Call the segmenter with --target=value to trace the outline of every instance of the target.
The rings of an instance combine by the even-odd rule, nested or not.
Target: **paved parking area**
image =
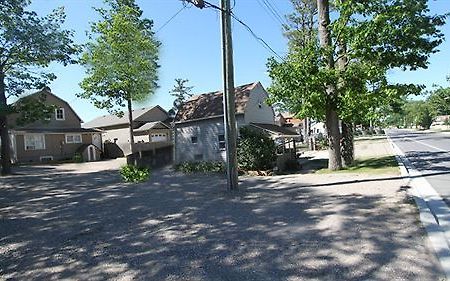
[[[187,176],[167,170],[154,171],[150,181],[142,184],[122,184],[115,170],[97,171],[92,167],[79,174],[68,166],[53,167],[28,167],[28,173],[0,179],[0,280],[255,280],[443,280],[442,271],[434,255],[429,248],[415,208],[406,197],[402,181],[394,176],[334,175],[301,175],[259,178],[242,178],[240,191],[231,193],[226,191],[224,179],[218,176]]]

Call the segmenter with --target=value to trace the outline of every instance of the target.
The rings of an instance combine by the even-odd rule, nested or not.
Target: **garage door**
[[[167,141],[167,134],[163,133],[154,133],[156,134],[151,134],[151,141],[154,142],[162,142]]]

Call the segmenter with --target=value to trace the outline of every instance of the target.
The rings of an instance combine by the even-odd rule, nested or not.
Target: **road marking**
[[[440,151],[443,152],[447,152],[445,153],[449,152],[449,151],[436,147],[432,145],[430,145],[424,142],[412,139],[413,138],[405,137],[404,139],[410,140],[421,144],[429,147]]]

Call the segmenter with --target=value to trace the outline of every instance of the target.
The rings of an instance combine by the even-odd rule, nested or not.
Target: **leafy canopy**
[[[348,0],[344,1],[336,0],[331,3],[336,17],[331,26],[332,44],[331,48],[320,48],[316,34],[317,27],[316,14],[312,0],[292,0],[297,16],[288,16],[292,23],[287,34],[290,41],[289,52],[284,61],[280,62],[272,58],[268,62],[269,75],[272,79],[272,85],[270,89],[272,103],[281,102],[290,110],[300,116],[306,116],[321,120],[325,117],[326,104],[332,104],[341,119],[348,121],[360,121],[368,120],[376,116],[377,108],[391,103],[406,94],[417,93],[424,87],[413,85],[390,85],[386,77],[387,70],[393,68],[414,69],[427,67],[429,55],[437,51],[436,47],[443,41],[443,35],[438,28],[444,24],[445,15],[431,16],[429,12],[426,0],[399,0],[395,1],[385,0]],[[326,59],[331,53],[336,67],[327,70]],[[336,95],[327,95],[325,85],[334,85],[337,91]]]
[[[73,31],[66,30],[62,30],[61,27],[65,20],[64,8],[58,8],[48,15],[41,17],[34,12],[26,9],[31,0],[9,0],[0,2],[0,78],[5,83],[0,83],[0,88],[1,98],[6,100],[12,97],[20,97],[26,90],[33,89],[40,89],[57,77],[54,74],[43,70],[52,62],[58,62],[65,65],[76,62],[72,57],[79,52],[79,47],[72,42]],[[4,103],[0,103],[0,112],[4,114],[18,111],[25,108],[15,108]],[[43,106],[43,102],[32,107],[28,106],[27,112],[32,109],[37,112]]]
[[[79,84],[84,91],[78,96],[91,100],[96,107],[106,109],[112,113],[120,114],[121,110],[116,110],[116,106],[123,107],[128,100],[143,101],[156,90],[158,75],[158,55],[160,43],[155,38],[152,29],[153,24],[151,20],[141,18],[142,12],[132,0],[105,1],[109,4],[109,9],[96,9],[102,17],[102,21],[92,24],[90,37],[95,40],[86,45],[80,62],[86,67],[87,77]]]

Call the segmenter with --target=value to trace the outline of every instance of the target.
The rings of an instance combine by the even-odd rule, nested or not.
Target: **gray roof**
[[[104,115],[96,118],[82,125],[85,128],[102,128],[111,126],[122,125],[128,124],[128,111],[125,111],[122,117],[119,117],[115,115]],[[149,111],[158,108],[164,112],[166,112],[165,110],[158,105],[155,105],[157,106],[146,108],[141,108],[132,110],[133,116],[133,121],[135,121],[141,117],[143,115]]]
[[[294,137],[299,136],[299,134],[290,130],[285,127],[283,127],[273,124],[255,123],[251,123],[252,126],[268,131],[270,133],[272,133],[278,135],[286,136],[290,136]]]
[[[13,130],[18,132],[37,133],[101,133],[101,130],[82,128],[19,128],[17,129],[13,129]]]
[[[142,132],[147,131],[152,129],[164,127],[165,128],[170,129],[170,127],[164,123],[160,121],[155,121],[157,122],[150,122],[143,125],[137,129],[134,130],[134,132]]]

